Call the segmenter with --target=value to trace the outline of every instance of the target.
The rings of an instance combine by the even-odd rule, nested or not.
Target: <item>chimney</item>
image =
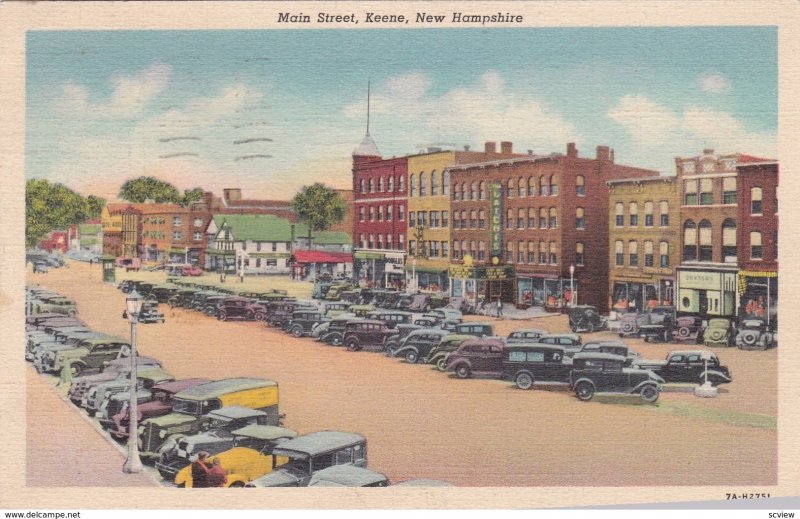
[[[513,146],[512,142],[508,141],[502,141],[501,144],[501,153],[505,155],[508,155],[512,154],[512,150]]]
[[[533,156],[533,150],[528,148],[527,153],[529,156]]]
[[[578,155],[578,151],[574,142],[569,142],[571,143],[567,143],[567,156],[570,157],[577,157]]]
[[[492,141],[489,141],[485,142],[485,153],[490,154],[495,154],[496,152],[496,143]]]
[[[610,151],[610,162],[613,163],[615,162],[615,152],[613,148]]]
[[[242,196],[241,195],[241,188],[227,188],[222,191],[225,201],[234,201],[241,200]]]
[[[468,144],[466,145],[464,145],[464,151],[469,151],[470,149],[470,145]]]
[[[610,148],[607,146],[597,146],[596,151],[596,159],[599,161],[608,162],[610,159]]]
[[[706,155],[714,155],[714,149],[710,148],[706,148],[703,150],[703,154]]]

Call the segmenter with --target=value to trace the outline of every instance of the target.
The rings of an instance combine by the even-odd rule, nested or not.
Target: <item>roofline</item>
[[[527,162],[532,163],[539,161],[553,160],[554,161],[565,156],[562,154],[553,154],[551,155],[538,155],[526,156],[502,159],[464,164],[460,164],[448,166],[443,169],[443,171],[450,171],[471,169],[479,167],[483,168],[504,165]]]
[[[772,165],[779,166],[779,160],[769,160],[767,161],[749,162],[737,163],[736,168],[744,168],[752,166],[759,166]]]
[[[607,185],[618,184],[624,184],[629,183],[634,184],[644,182],[654,182],[659,181],[663,182],[670,183],[674,182],[678,177],[674,175],[658,175],[656,176],[644,177],[625,179],[615,179],[607,180],[606,183]]]

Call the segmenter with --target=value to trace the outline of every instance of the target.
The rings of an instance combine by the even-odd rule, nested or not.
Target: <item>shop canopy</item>
[[[330,263],[334,264],[345,263],[352,263],[352,255],[349,253],[343,253],[309,250],[311,251],[296,251],[291,257],[290,262],[305,264],[322,263]]]

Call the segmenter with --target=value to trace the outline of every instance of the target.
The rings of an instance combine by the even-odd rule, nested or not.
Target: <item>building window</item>
[[[361,194],[365,194],[366,193],[365,188],[365,183],[364,179],[360,179],[359,184],[360,188],[360,192]]]
[[[576,195],[579,196],[585,196],[585,177],[582,175],[578,175],[576,178]]]
[[[644,243],[645,267],[654,267],[654,249],[652,241],[647,240]]]
[[[520,263],[524,263],[525,261],[525,246],[523,241],[519,241],[517,245],[517,262]]]
[[[480,261],[484,261],[486,256],[486,246],[485,241],[479,241],[478,246],[478,260]]]
[[[388,221],[392,221],[393,217],[393,206],[389,205],[386,209],[386,220]]]
[[[506,221],[506,225],[507,229],[509,229],[513,228],[514,220],[513,209],[509,209],[507,210]]]
[[[271,242],[271,250],[274,252],[278,251],[277,250],[277,242]],[[287,249],[288,251],[288,248]]]
[[[390,192],[394,192],[394,176],[390,176],[388,179],[388,191]]]
[[[514,180],[509,178],[507,181],[507,186],[506,195],[509,199],[514,197]]]
[[[481,209],[478,213],[478,228],[481,229],[485,229],[486,227],[486,215],[485,210]]]
[[[702,220],[699,225],[699,261],[712,261],[713,253],[712,230],[712,224],[707,220]]]
[[[254,244],[256,244],[256,250],[257,252],[261,251],[262,243],[263,242],[258,241]]]
[[[410,190],[409,197],[415,197],[416,195],[416,177],[413,173],[411,176],[410,174]]]
[[[654,205],[652,201],[645,201],[645,221],[644,223],[645,227],[653,227],[653,213]]]
[[[173,234],[173,240],[181,240],[182,238],[182,233],[179,231],[174,231]]]
[[[402,234],[401,233],[398,237],[398,250],[404,250],[404,235]]]
[[[181,227],[182,223],[182,221],[181,217],[173,217],[173,227]]]
[[[669,225],[669,205],[667,201],[659,201],[660,222],[660,226],[665,227]]]
[[[404,221],[405,219],[405,206],[401,206],[398,206],[398,218],[400,221]]]
[[[473,181],[470,185],[470,200],[477,200],[479,195],[478,194],[478,183],[477,181]]]
[[[431,195],[436,197],[439,193],[439,182],[438,173],[434,170],[431,174]]]
[[[697,260],[697,231],[696,224],[691,220],[687,220],[684,224],[684,249],[683,260],[688,261]]]
[[[634,267],[638,267],[638,245],[637,241],[633,240],[634,241],[629,241],[629,266]]]
[[[369,221],[375,221],[375,208],[374,206],[370,206],[369,209]]]
[[[437,241],[431,241],[429,246],[430,250],[430,256],[433,257],[439,257],[439,242]],[[445,243],[447,242],[442,242]]]
[[[420,173],[419,178],[419,193],[420,197],[426,196],[427,194],[427,186],[426,177],[424,173]]]
[[[539,263],[542,264],[547,264],[547,249],[546,244],[544,241],[540,241],[539,244]]]
[[[750,259],[755,260],[759,260],[763,259],[762,234],[763,233],[754,231],[750,233]]]
[[[700,180],[700,205],[711,205],[713,202],[713,180],[710,178],[704,178]]]
[[[533,208],[528,208],[528,228],[533,229],[536,227],[535,222],[535,209]]]
[[[408,247],[409,255],[414,256],[416,256],[417,252],[416,251],[416,241],[414,240],[409,240],[408,245]]]
[[[454,239],[453,243],[453,247],[452,258],[455,259],[460,259],[461,255],[460,250],[460,242]]]
[[[377,219],[379,221],[383,221],[383,206],[378,206]]]
[[[447,259],[448,255],[448,246],[449,242],[445,241],[442,241],[441,244],[442,257]]]
[[[387,234],[386,237],[385,242],[386,240],[386,248],[389,249],[393,249],[393,243],[392,236],[391,234]]]
[[[576,265],[580,266],[584,265],[584,244],[580,242],[576,242],[576,255],[575,259]]]
[[[723,204],[728,204],[733,205],[737,204],[737,181],[736,177],[724,177],[722,181],[723,191]]]
[[[638,204],[635,202],[630,202],[629,207],[629,216],[630,226],[634,227],[638,226]]]
[[[441,226],[445,228],[448,227],[449,223],[449,215],[448,211],[442,211],[441,214]]]
[[[549,215],[549,226],[552,230],[557,228],[557,209],[555,208],[550,208]]]
[[[735,221],[732,219],[727,219],[723,222],[722,229],[722,251],[723,261],[727,263],[736,263],[738,251],[737,242],[737,227]]]
[[[398,177],[398,190],[402,193],[405,189],[405,177],[406,176],[402,175]]]
[[[426,225],[426,214],[424,211],[420,211],[417,213],[418,225],[419,226],[425,227]]]
[[[546,229],[547,227],[547,219],[548,217],[546,208],[540,208],[539,213],[539,228],[542,229]]]
[[[193,239],[196,241],[201,241],[203,237],[203,234],[200,232],[195,232],[193,236]]]
[[[615,204],[615,226],[620,227],[624,226],[624,205],[621,201]]]
[[[580,207],[576,209],[576,229],[583,230],[585,229],[585,209]]]
[[[517,228],[520,229],[524,229],[525,227],[525,210],[521,208],[519,208],[517,214]]]
[[[548,185],[544,176],[540,176],[539,178],[540,192],[540,196],[548,196],[549,192]]]
[[[383,236],[382,234],[378,234],[377,237],[377,248],[379,249],[383,249]]]
[[[375,242],[374,236],[373,234],[369,234],[368,237],[368,248],[373,250]]]
[[[193,223],[195,228],[196,227],[198,228],[203,226],[203,219],[201,218],[195,218]]]
[[[684,190],[685,194],[684,201],[684,205],[697,205],[697,180],[686,180],[684,184]]]
[[[550,259],[550,264],[555,265],[557,264],[557,245],[555,241],[551,241],[549,244],[549,250],[550,254],[549,261]]]
[[[470,220],[469,224],[471,229],[477,229],[478,225],[477,212],[476,210],[470,210]]]
[[[535,181],[534,177],[529,177],[528,180],[528,196],[535,196],[536,190]]]
[[[550,195],[553,196],[557,196],[558,194],[558,179],[551,175],[550,180]]]
[[[438,228],[439,226],[439,212],[437,211],[431,211],[429,215],[430,221],[430,227],[433,228]]]
[[[384,192],[384,179],[382,175],[379,179],[378,190],[380,192]]]
[[[375,191],[375,183],[373,178],[370,178],[368,181],[369,189],[369,193],[374,193]]]
[[[458,183],[454,183],[453,187],[452,196],[453,200],[460,200],[460,194],[459,185]]]
[[[669,267],[669,244],[665,241],[660,241],[660,267]]]
[[[468,200],[469,194],[467,184],[463,181],[460,185],[460,199],[463,200]]]
[[[409,227],[414,228],[412,227],[416,227],[416,212],[414,211],[410,211],[409,214]]]
[[[467,228],[467,211],[463,209],[460,213],[460,226],[463,230]]]
[[[365,249],[366,247],[366,242],[365,235],[361,233],[359,243],[360,241],[360,248]]]
[[[752,187],[751,190],[751,215],[761,215],[763,210],[762,205],[763,192],[762,188],[758,187]]]
[[[470,241],[470,248],[469,250],[470,254],[473,258],[473,259],[477,256],[477,252],[476,243],[473,239],[473,241]]]
[[[514,259],[513,242],[509,241],[506,245],[506,261],[510,263],[513,262]]]
[[[450,176],[449,171],[444,171],[442,175],[442,195],[449,195],[449,186]]]
[[[525,185],[524,178],[520,177],[518,180],[518,196],[523,198],[526,194],[526,190]]]
[[[527,247],[528,256],[527,257],[527,262],[532,264],[536,262],[536,242],[532,241],[529,241]]]
[[[364,206],[360,206],[359,209],[359,220],[360,222],[364,222],[365,220],[365,210]]]

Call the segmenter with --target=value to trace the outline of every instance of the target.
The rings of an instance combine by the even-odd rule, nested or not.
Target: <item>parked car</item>
[[[357,351],[367,348],[376,348],[382,351],[386,351],[386,344],[387,340],[394,332],[384,321],[366,319],[359,321],[347,321],[343,337],[343,342],[349,351]]]
[[[276,466],[273,472],[250,482],[247,487],[303,487],[309,484],[313,475],[319,471],[335,465],[352,465],[360,467],[367,467],[367,441],[363,436],[353,433],[334,431],[322,431],[308,434],[283,443],[275,447],[272,452],[276,459],[287,458],[286,463],[279,467]]]
[[[82,402],[82,406],[90,416],[94,416],[107,396],[124,391],[128,391],[130,384],[130,376],[102,382],[89,387],[85,398]],[[142,370],[137,370],[137,389],[144,389],[148,390],[155,385],[162,382],[172,381],[176,378],[171,374],[165,371],[160,367],[152,367]],[[111,416],[106,417],[110,426],[111,421]]]
[[[492,337],[495,335],[494,331],[494,327],[492,324],[476,322],[466,322],[457,324],[453,332],[457,334],[461,334],[472,335],[476,337]]]
[[[155,299],[159,303],[167,303],[172,296],[181,288],[176,285],[172,284],[162,284],[153,286],[149,294],[150,297]]]
[[[619,340],[608,339],[589,341],[581,346],[580,352],[599,352],[617,355],[625,358],[626,360],[625,366],[627,367],[639,359],[639,354],[631,349],[623,342]]]
[[[312,299],[324,299],[332,284],[331,282],[323,282],[319,281],[314,284],[312,291]]]
[[[237,406],[226,406],[208,413],[197,429],[201,432],[183,436],[179,434],[173,435],[161,448],[155,466],[159,473],[165,480],[174,482],[176,474],[183,468],[191,463],[190,458],[194,458],[200,451],[205,451],[212,455],[231,449],[234,445],[234,436],[232,431],[251,425],[267,425],[267,414],[263,411]]]
[[[438,370],[442,372],[446,371],[447,361],[450,354],[458,349],[465,341],[474,339],[474,336],[470,335],[451,333],[443,337],[439,344],[432,348],[427,356],[422,360],[427,364],[433,364]]]
[[[347,313],[350,305],[348,303],[333,302],[329,303],[325,303],[324,308],[324,316],[326,319],[330,319],[342,314]]]
[[[625,357],[606,353],[578,353],[573,356],[572,365],[570,372],[570,387],[581,401],[589,401],[597,394],[621,394],[638,395],[647,402],[652,403],[657,401],[664,380],[654,373],[648,370],[623,367],[626,361]]]
[[[352,285],[345,283],[333,283],[329,288],[324,298],[327,301],[337,301],[341,299],[341,295],[342,293],[351,289]]]
[[[359,317],[365,318],[371,313],[375,311],[374,305],[368,304],[354,304],[348,307],[348,313],[352,313]]]
[[[75,316],[77,313],[77,308],[75,302],[63,296],[48,296],[38,298],[38,301],[32,303],[34,313],[58,313],[67,316]]]
[[[266,321],[268,326],[279,328],[283,327],[287,321],[291,319],[295,311],[305,309],[317,311],[316,307],[311,307],[304,305],[297,301],[275,301],[268,303],[267,308]]]
[[[386,345],[386,350],[387,356],[393,356],[395,350],[404,338],[414,331],[423,328],[416,324],[400,324],[396,326],[393,334],[387,338]]]
[[[539,338],[539,343],[546,344],[564,346],[566,355],[571,356],[579,351],[582,346],[582,340],[580,336],[576,334],[548,334]]]
[[[416,364],[419,360],[427,358],[433,348],[438,345],[441,341],[449,332],[439,329],[419,329],[412,332],[402,339],[392,353],[393,357],[402,357],[409,363]]]
[[[105,363],[120,357],[127,357],[130,353],[130,345],[126,339],[111,337],[83,339],[75,348],[50,353],[42,356],[41,363],[37,369],[43,372],[58,372],[70,362],[73,375],[77,376],[87,371],[100,371]]]
[[[160,312],[155,308],[151,306],[143,306],[137,318],[138,322],[145,324],[156,323],[165,323],[165,318],[164,314]]]
[[[676,318],[675,327],[672,334],[672,341],[682,343],[692,343],[694,344],[702,342],[703,338],[703,332],[702,319],[697,316],[681,316]]]
[[[450,354],[447,360],[446,370],[454,372],[458,378],[468,378],[472,376],[497,376],[502,373],[503,345],[501,339],[475,339],[463,342],[457,350]]]
[[[214,455],[208,459],[209,464],[218,459],[227,476],[226,487],[242,487],[247,483],[255,479],[270,473],[274,468],[284,464],[288,458],[277,458],[273,454],[274,448],[284,442],[297,437],[297,432],[287,428],[265,425],[249,425],[233,431],[233,448]],[[180,487],[189,488],[193,486],[191,464],[181,469],[175,477],[175,483]]]
[[[254,313],[250,310],[251,300],[243,297],[235,296],[230,296],[223,299],[217,314],[217,318],[222,321],[233,319],[254,320]]]
[[[319,311],[307,310],[294,311],[290,320],[286,323],[285,327],[293,336],[297,337],[310,336],[314,327],[324,319]]]
[[[87,391],[97,383],[113,380],[118,378],[130,376],[130,357],[114,359],[106,364],[101,372],[94,374],[86,374],[74,378],[67,395],[71,402],[77,406],[81,406]],[[150,357],[137,356],[137,366],[141,369],[147,369],[151,367],[160,367],[161,365],[157,359]]]
[[[389,328],[395,328],[400,324],[410,324],[413,316],[410,312],[396,311],[374,310],[363,315],[368,319],[372,319],[384,321]]]
[[[501,364],[502,368],[502,379],[513,381],[518,388],[526,390],[533,388],[535,383],[555,383],[567,385],[569,381],[569,375],[572,365],[567,359],[563,347],[551,345],[537,344],[519,344],[506,346]]]
[[[328,344],[336,346],[340,346],[344,344],[344,335],[348,323],[353,322],[359,322],[364,320],[348,313],[349,314],[343,314],[331,320],[327,324],[327,330],[321,330],[319,336],[319,340]],[[320,326],[324,327],[325,323]]]
[[[540,338],[548,334],[547,330],[539,329],[519,329],[511,332],[506,339],[506,345],[524,344],[537,343]]]
[[[733,326],[731,320],[724,318],[713,318],[708,320],[708,324],[704,332],[704,345],[708,347],[711,346],[723,346],[727,347],[731,345],[733,332]]]
[[[726,366],[721,365],[717,356],[711,352],[702,350],[676,350],[668,353],[665,360],[636,359],[633,366],[640,369],[647,369],[655,373],[668,383],[688,383],[703,384],[707,380],[714,386],[732,382],[732,374]],[[703,357],[708,357],[705,361]]]
[[[352,465],[336,465],[318,471],[314,473],[309,482],[308,486],[311,487],[317,486],[322,487],[384,487],[389,486],[388,478],[383,474],[363,467],[359,467]]]
[[[140,270],[141,266],[141,260],[138,258],[116,258],[116,266],[119,268],[124,268],[127,272]]]
[[[760,319],[747,319],[740,322],[735,339],[736,346],[741,350],[765,350],[775,345],[775,338],[773,333],[769,328],[764,320]]]
[[[607,317],[601,316],[596,307],[587,305],[580,305],[569,308],[569,322],[570,328],[574,333],[583,332],[593,332],[602,330],[607,328]]]
[[[620,320],[619,337],[638,337],[643,327],[649,327],[649,333],[657,336],[659,331],[667,330],[670,335],[676,322],[674,306],[657,306],[649,308],[644,312],[631,312],[623,314]]]
[[[432,309],[431,302],[431,296],[426,294],[418,294],[413,296],[413,297],[407,308],[403,309],[413,312],[427,312]]]

